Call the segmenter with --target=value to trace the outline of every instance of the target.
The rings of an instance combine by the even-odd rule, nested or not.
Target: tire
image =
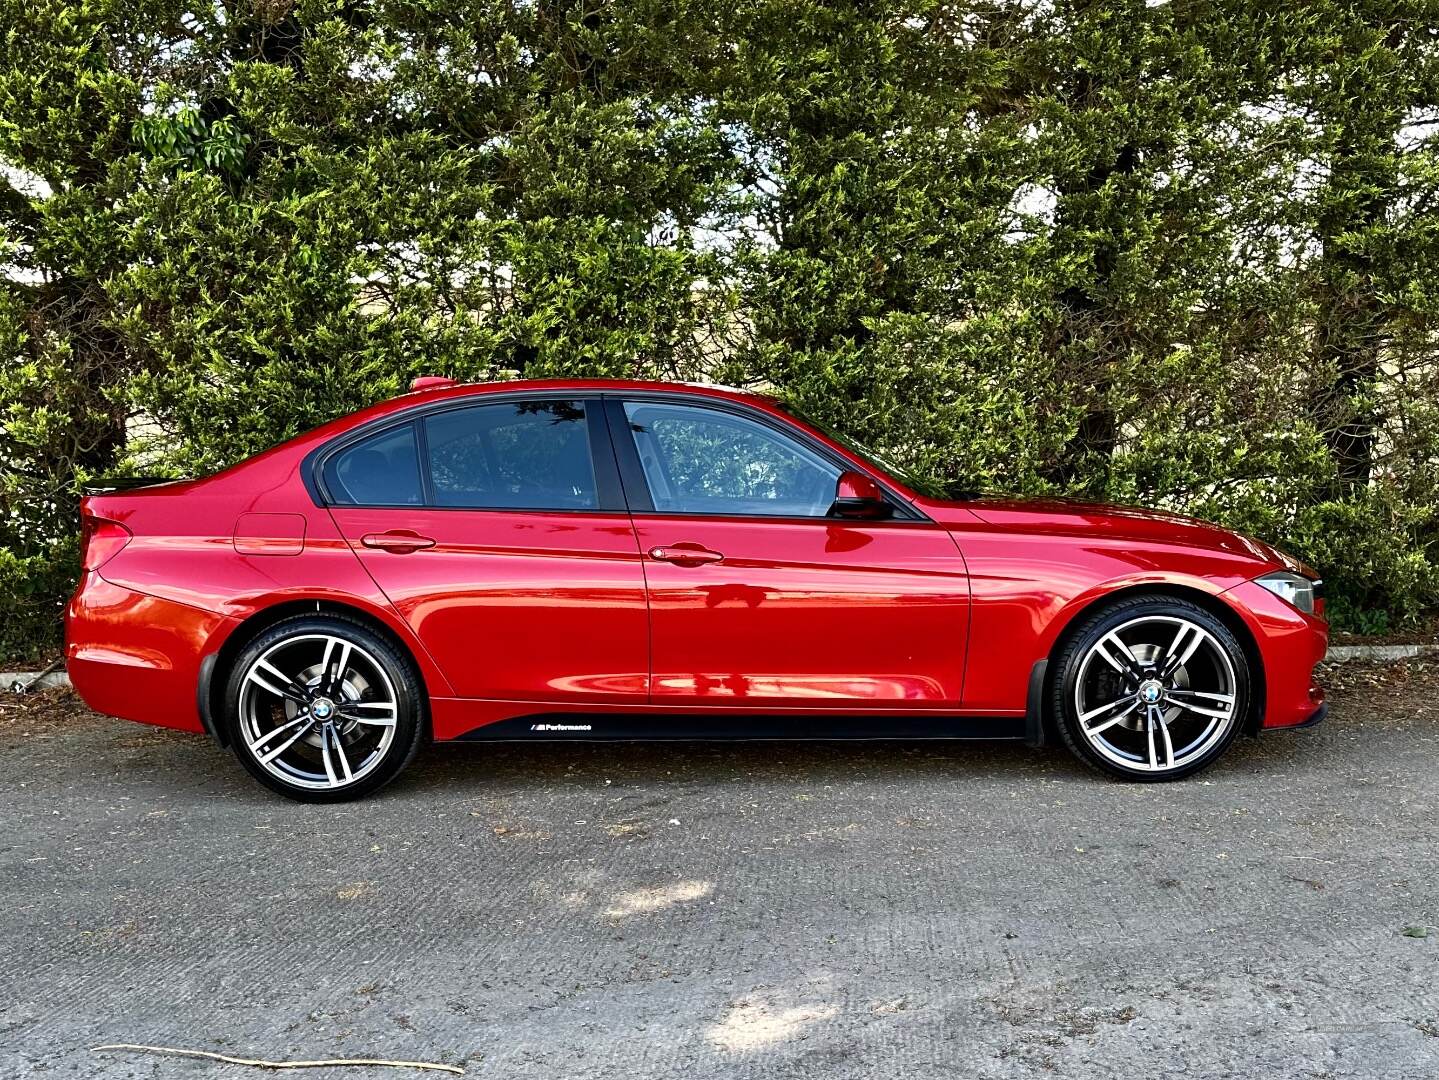
[[[222,718],[233,750],[247,771],[269,789],[299,802],[338,803],[368,795],[395,778],[412,761],[427,733],[426,694],[412,659],[359,621],[336,615],[300,615],[285,619],[260,633],[239,652],[227,677]]]
[[[1049,689],[1052,715],[1063,741],[1078,758],[1102,773],[1127,780],[1153,782],[1178,780],[1204,770],[1224,753],[1244,726],[1250,707],[1252,681],[1246,654],[1232,633],[1216,616],[1188,600],[1167,596],[1146,596],[1116,601],[1084,619],[1068,636],[1053,666]]]

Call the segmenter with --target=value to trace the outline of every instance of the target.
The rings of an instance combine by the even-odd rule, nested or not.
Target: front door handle
[[[365,534],[361,539],[362,546],[397,554],[405,554],[435,546],[436,542],[433,538],[422,536],[409,530],[396,530],[380,533]]]
[[[674,545],[652,547],[648,553],[652,559],[671,563],[678,566],[693,567],[720,562],[724,557],[721,553],[710,550],[701,545],[689,542],[682,542]]]

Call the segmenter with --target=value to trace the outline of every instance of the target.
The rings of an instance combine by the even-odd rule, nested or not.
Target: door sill
[[[548,712],[509,718],[484,725],[457,736],[454,741],[695,741],[826,741],[1025,740],[1025,717],[808,715],[800,716],[741,714],[668,714],[652,715]]]

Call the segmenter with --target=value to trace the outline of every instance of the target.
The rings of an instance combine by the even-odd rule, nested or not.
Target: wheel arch
[[[1243,649],[1251,677],[1250,701],[1242,729],[1247,734],[1256,735],[1263,722],[1267,689],[1263,657],[1253,632],[1240,613],[1219,595],[1182,582],[1148,582],[1120,586],[1091,597],[1066,609],[1055,621],[1050,646],[1045,656],[1048,665],[1054,663],[1079,625],[1091,615],[1119,601],[1150,596],[1158,598],[1173,597],[1188,601],[1203,609],[1223,623]],[[1052,712],[1046,699],[1041,712],[1047,727],[1052,725]]]
[[[356,621],[388,642],[413,664],[427,695],[423,703],[427,722],[429,711],[429,697],[433,695],[432,674],[418,650],[388,622],[363,606],[331,598],[288,598],[260,608],[242,620],[226,637],[219,647],[204,658],[201,665],[197,687],[197,705],[205,731],[222,747],[228,747],[228,737],[219,719],[224,689],[234,660],[248,643],[269,628],[288,618],[298,615],[337,615]]]

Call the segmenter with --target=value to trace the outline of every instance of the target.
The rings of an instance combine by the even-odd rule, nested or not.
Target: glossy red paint
[[[1278,556],[1254,541],[1197,520],[1159,512],[1048,500],[983,499],[958,504],[918,499],[918,505],[950,530],[968,563],[974,613],[965,706],[984,712],[1003,713],[1024,709],[1025,680],[1035,659],[1050,655],[1067,625],[1093,604],[1128,589],[1180,589],[1208,598],[1211,606],[1243,622],[1258,646],[1267,673],[1275,661],[1287,670],[1299,656],[1286,641],[1295,627],[1259,620],[1239,602],[1257,592],[1287,610],[1306,627],[1309,651],[1318,654],[1303,667],[1302,678],[1307,681],[1327,642],[1327,629],[1320,620],[1309,620],[1250,580],[1283,565]],[[1314,711],[1313,705],[1299,715],[1268,698],[1264,726],[1282,726],[1300,723]]]
[[[804,521],[635,515],[639,547],[651,554],[657,549],[710,551],[723,558],[702,565],[651,558],[644,564],[650,599],[652,698],[655,702],[763,706],[827,703],[886,708],[961,708],[970,592],[962,558],[946,529],[927,522],[856,522],[822,519]]]
[[[1201,599],[1251,639],[1264,682],[1262,725],[1288,727],[1310,718],[1322,698],[1311,677],[1328,639],[1324,621],[1300,613],[1252,580],[1287,564],[1274,550],[1217,527],[1165,513],[1063,502],[990,499],[948,502],[927,498],[760,396],[711,387],[612,381],[547,381],[441,386],[402,396],[323,426],[210,478],[87,498],[86,520],[114,523],[130,535],[81,580],[67,613],[67,658],[77,690],[100,711],[187,730],[201,730],[197,692],[206,659],[221,680],[227,647],[277,612],[317,607],[350,611],[382,627],[414,657],[430,697],[433,733],[443,740],[504,719],[551,711],[672,715],[707,711],[819,717],[861,714],[1023,717],[1032,666],[1052,652],[1079,613],[1128,589],[1179,590]],[[737,406],[800,432],[885,494],[902,513],[888,519],[711,517],[610,509],[566,512],[326,506],[309,478],[311,455],[356,429],[456,401],[498,394],[577,398],[665,394]]]
[[[841,473],[836,482],[835,498],[830,512],[831,516],[842,519],[881,519],[889,516],[890,509],[881,487],[872,478],[853,470]]]
[[[649,633],[644,576],[629,515],[460,510],[415,508],[402,511],[406,531],[432,541],[432,546],[407,553],[366,546],[364,539],[396,528],[395,510],[335,507],[332,515],[361,563],[444,672],[456,696],[561,703],[645,702],[647,694]]]
[[[411,381],[409,388],[412,392],[431,389],[450,387],[457,385],[456,381],[442,376],[419,376]]]
[[[127,719],[198,732],[203,730],[195,703],[195,690],[201,659],[210,643],[223,640],[236,623],[226,617],[113,584],[93,572],[86,572],[67,610],[67,671],[77,692],[95,710]]]
[[[1322,619],[1306,615],[1251,581],[1244,581],[1233,587],[1222,597],[1244,620],[1252,635],[1261,643],[1266,683],[1265,707],[1263,726],[1267,728],[1293,727],[1306,721],[1324,701],[1324,691],[1313,679],[1314,668],[1323,659],[1327,644],[1327,626]]]

